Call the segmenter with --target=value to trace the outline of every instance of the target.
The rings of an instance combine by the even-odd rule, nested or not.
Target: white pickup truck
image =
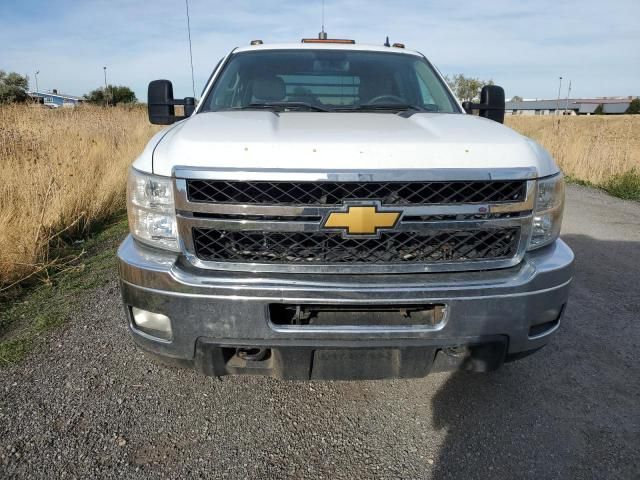
[[[154,136],[131,168],[128,184],[128,213],[131,232],[118,251],[122,295],[133,339],[145,350],[173,364],[194,367],[209,375],[258,374],[290,379],[361,379],[423,377],[430,372],[457,369],[487,371],[541,348],[558,327],[568,299],[574,253],[559,238],[564,199],[564,180],[556,164],[542,146],[502,125],[504,117],[504,90],[495,86],[483,87],[479,104],[459,103],[437,71],[421,53],[400,46],[373,46],[321,38],[294,44],[263,44],[260,40],[232,51],[216,66],[197,106],[194,98],[174,99],[171,82],[160,79],[149,84],[149,117],[152,123],[171,125]],[[184,105],[184,115],[176,115],[175,105]]]

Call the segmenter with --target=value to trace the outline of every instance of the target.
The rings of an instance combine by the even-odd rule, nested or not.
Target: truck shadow
[[[637,343],[640,333],[640,242],[602,241],[583,235],[569,235],[563,237],[576,253],[576,269],[568,309],[558,332],[546,347],[535,355],[507,365],[491,374],[453,373],[431,399],[434,429],[448,432],[434,464],[433,478],[622,478],[637,478],[640,422],[640,408],[636,400],[640,394]]]

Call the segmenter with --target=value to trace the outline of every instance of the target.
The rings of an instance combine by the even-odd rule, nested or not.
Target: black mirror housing
[[[502,87],[494,85],[487,85],[482,88],[480,98],[480,103],[489,107],[479,111],[481,116],[500,123],[504,123],[505,107],[505,95],[504,90]]]
[[[504,90],[502,87],[494,85],[487,85],[482,88],[480,96],[480,104],[474,104],[471,102],[463,102],[463,107],[467,113],[472,113],[473,110],[478,110],[480,116],[500,123],[504,123],[505,107],[505,97]]]
[[[149,83],[148,90],[148,115],[150,123],[160,125],[170,125],[191,115],[195,110],[195,100],[192,96],[182,99],[174,99],[172,83],[168,80],[155,80]],[[175,116],[175,105],[184,105],[184,116]]]
[[[155,80],[149,83],[148,90],[148,111],[149,121],[153,124],[164,125],[168,125],[175,122],[175,113],[172,83],[168,80]]]
[[[184,100],[184,113],[185,117],[191,116],[191,115],[195,110],[196,105],[194,97],[185,97]]]

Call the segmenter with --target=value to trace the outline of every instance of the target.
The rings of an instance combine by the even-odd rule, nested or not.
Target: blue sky
[[[568,78],[572,80],[572,96],[640,95],[640,0],[598,0],[472,1],[326,0],[326,29],[332,37],[354,38],[358,43],[383,43],[385,37],[423,52],[444,74],[459,73],[492,80],[505,87],[507,96],[518,95],[528,98],[556,98],[559,76],[564,76],[563,91],[565,96]],[[173,80],[175,96],[190,95],[191,86],[184,0],[19,0],[0,0],[0,69],[28,74],[33,81],[33,72],[39,69],[38,81],[41,90],[57,88],[61,92],[80,95],[103,84],[103,66],[107,66],[108,82],[131,86],[140,99],[145,99],[147,82],[159,77]],[[189,0],[197,95],[218,60],[233,47],[247,44],[251,39],[260,38],[267,42],[294,41],[318,34],[321,20],[321,0],[236,0],[232,2],[216,0]]]

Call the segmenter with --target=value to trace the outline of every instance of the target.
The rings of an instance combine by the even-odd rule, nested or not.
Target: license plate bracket
[[[404,348],[356,348],[334,349],[319,349],[314,351],[311,375],[312,379],[361,380],[366,379],[401,378],[411,378],[422,377],[428,374],[433,362],[436,349],[427,347],[408,347]]]

